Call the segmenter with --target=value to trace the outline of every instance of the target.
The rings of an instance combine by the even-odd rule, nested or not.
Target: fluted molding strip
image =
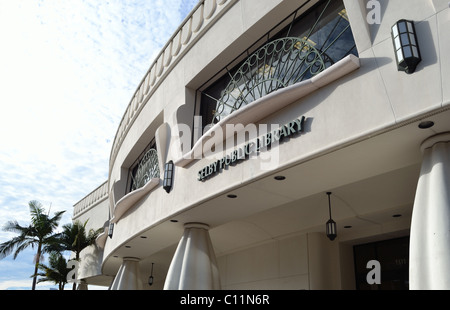
[[[126,110],[116,133],[110,156],[110,170],[111,170],[117,154],[128,131],[139,114],[143,107],[170,71],[191,47],[195,42],[194,38],[203,35],[203,32],[207,30],[207,26],[217,21],[223,13],[239,0],[204,0],[199,2],[196,6],[181,24],[163,48],[152,64],[136,90]]]
[[[74,219],[79,216],[83,213],[86,212],[94,206],[106,199],[108,198],[108,182],[105,182],[96,189],[82,199],[74,205],[73,219]]]

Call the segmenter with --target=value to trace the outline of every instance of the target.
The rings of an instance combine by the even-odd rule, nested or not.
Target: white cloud
[[[0,52],[0,103],[2,110],[0,118],[0,228],[9,220],[17,220],[24,225],[29,222],[28,204],[29,200],[39,200],[47,210],[51,207],[51,213],[61,210],[67,210],[61,224],[71,221],[73,204],[107,180],[109,157],[115,133],[125,110],[135,90],[157,54],[188,13],[196,4],[198,0],[135,0],[131,1],[113,0],[108,1],[68,0],[49,1],[35,0],[0,0],[0,37],[2,41]],[[11,234],[0,230],[0,243],[11,238]],[[0,260],[0,275],[7,269],[5,260]],[[5,282],[0,278],[0,288],[5,286]],[[17,281],[18,285],[23,281],[10,279],[4,281]],[[6,286],[20,286],[11,282]]]
[[[30,289],[31,285],[31,281],[30,279],[26,280],[20,279],[22,280],[9,280],[1,282],[0,283],[0,290],[14,289],[18,289],[22,290],[26,289]]]

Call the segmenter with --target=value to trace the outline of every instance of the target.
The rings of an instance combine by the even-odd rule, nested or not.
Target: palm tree
[[[15,232],[19,234],[18,236],[10,240],[0,244],[0,259],[3,259],[14,251],[13,260],[17,257],[20,252],[31,246],[32,248],[37,247],[34,263],[35,263],[35,268],[33,276],[32,290],[35,290],[36,284],[38,267],[44,253],[50,252],[50,246],[57,242],[57,235],[53,231],[58,227],[60,219],[65,211],[56,212],[53,217],[49,217],[49,214],[45,214],[41,203],[35,200],[29,202],[29,207],[31,219],[31,223],[27,226],[22,226],[16,221],[11,221],[7,222],[3,229],[4,231]]]
[[[72,223],[61,226],[63,230],[58,237],[59,243],[59,248],[54,250],[63,251],[70,251],[75,253],[75,260],[80,262],[80,254],[82,250],[90,246],[95,244],[96,239],[103,230],[103,228],[97,229],[98,230],[90,229],[87,233],[86,228],[88,220],[83,223],[76,221]],[[74,281],[73,287],[74,291],[76,288],[76,284]]]
[[[39,276],[43,277],[37,280],[37,284],[38,283],[49,281],[54,283],[58,286],[59,290],[64,290],[64,287],[67,282],[67,277],[70,270],[67,266],[67,261],[64,257],[60,252],[51,252],[49,256],[49,265],[39,264],[39,269],[44,272],[38,273],[38,277]]]

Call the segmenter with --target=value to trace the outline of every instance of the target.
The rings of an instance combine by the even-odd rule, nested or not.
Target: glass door
[[[377,242],[359,245],[354,246],[355,275],[356,279],[356,290],[409,290],[409,236],[401,238]],[[377,260],[380,264],[380,284],[369,284],[367,280],[367,276],[371,271],[376,269],[367,268],[367,263],[372,260]]]

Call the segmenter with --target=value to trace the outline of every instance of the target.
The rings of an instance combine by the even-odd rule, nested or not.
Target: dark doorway
[[[405,237],[354,246],[355,275],[356,279],[356,290],[409,290],[409,237]],[[380,268],[381,284],[369,284],[367,280],[367,275],[373,269],[367,268],[367,263],[372,260],[377,260],[380,264]]]

